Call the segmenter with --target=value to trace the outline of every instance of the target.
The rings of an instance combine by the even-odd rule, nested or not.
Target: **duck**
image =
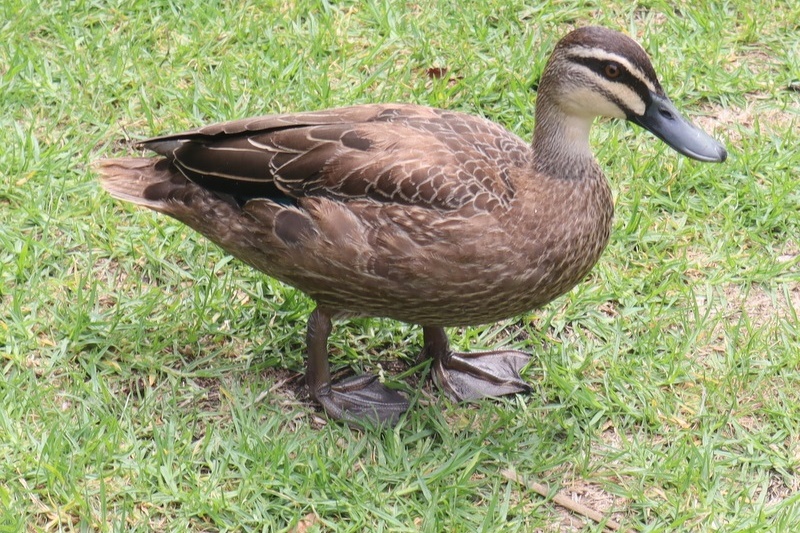
[[[96,166],[102,187],[113,197],[178,219],[248,265],[307,294],[316,304],[307,321],[305,378],[309,393],[329,417],[356,426],[397,424],[410,403],[404,393],[386,386],[376,375],[364,374],[333,381],[329,364],[328,341],[335,320],[357,317],[380,317],[422,326],[422,359],[430,360],[433,380],[456,403],[531,391],[521,374],[532,355],[511,348],[462,353],[452,350],[445,328],[474,326],[509,319],[539,308],[573,288],[592,270],[610,239],[613,213],[612,193],[588,141],[596,117],[627,120],[649,131],[680,154],[702,162],[724,162],[728,154],[722,144],[687,120],[667,96],[644,49],[628,36],[607,28],[588,25],[571,31],[558,41],[539,80],[531,142],[484,118],[455,111],[408,104],[376,103],[324,110],[268,115],[219,123],[138,142],[154,156],[101,159]]]

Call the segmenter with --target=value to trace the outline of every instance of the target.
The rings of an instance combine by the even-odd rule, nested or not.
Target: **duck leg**
[[[328,358],[327,341],[332,329],[331,316],[318,307],[309,317],[307,329],[307,345],[308,357],[306,379],[312,398],[319,402],[330,417],[357,425],[366,423],[382,425],[395,425],[401,414],[407,410],[409,404],[406,398],[400,393],[384,386],[375,375],[363,375],[350,377],[332,384]]]
[[[458,353],[451,350],[444,329],[440,327],[423,327],[424,342],[423,357],[433,357],[433,376],[438,385],[443,388],[449,397],[455,401],[465,401],[531,391],[531,387],[520,377],[519,372],[529,360],[530,356],[522,352],[514,350],[500,350],[469,353]]]

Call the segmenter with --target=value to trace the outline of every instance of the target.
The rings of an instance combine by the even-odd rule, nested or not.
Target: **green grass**
[[[501,475],[506,468],[574,496],[628,528],[646,531],[792,531],[800,521],[800,149],[800,94],[786,88],[800,80],[800,6],[792,2],[553,2],[216,2],[25,2],[9,0],[0,5],[0,527],[0,531],[516,531],[603,530]],[[414,102],[482,114],[529,138],[536,83],[552,46],[572,25],[601,23],[633,34],[651,53],[663,85],[679,106],[727,143],[731,156],[724,165],[703,165],[681,158],[647,134],[624,124],[605,122],[595,128],[592,139],[618,199],[611,245],[589,278],[564,298],[517,320],[451,333],[461,348],[508,344],[537,354],[527,373],[533,395],[455,406],[425,383],[406,377],[414,408],[395,430],[357,432],[325,418],[300,394],[305,320],[313,304],[302,295],[241,265],[172,220],[119,204],[100,191],[90,167],[91,160],[130,152],[122,142],[248,115],[314,109],[364,102]],[[419,329],[387,320],[358,320],[336,327],[331,344],[335,369],[384,369],[388,375],[411,366],[421,338]],[[444,79],[431,79],[426,70],[446,67]]]

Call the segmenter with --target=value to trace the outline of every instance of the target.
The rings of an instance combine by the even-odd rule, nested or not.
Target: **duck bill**
[[[693,159],[706,162],[724,162],[727,156],[727,151],[720,143],[683,117],[674,105],[667,97],[651,93],[651,102],[647,107],[643,116],[632,116],[631,120],[652,133],[678,152]]]

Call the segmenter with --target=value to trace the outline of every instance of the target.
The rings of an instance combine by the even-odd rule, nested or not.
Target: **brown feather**
[[[410,105],[364,105],[330,111],[261,117],[222,124],[149,140],[141,143],[170,158],[185,176],[209,189],[246,198],[287,196],[296,200],[305,196],[321,196],[345,200],[369,198],[373,200],[406,204],[426,204],[441,209],[456,209],[474,201],[476,209],[490,210],[506,204],[513,193],[508,177],[511,168],[526,163],[530,155],[528,146],[520,139],[491,122],[473,116]]]
[[[588,131],[596,109],[574,111],[581,102],[568,98],[573,90],[585,90],[585,79],[573,75],[568,54],[574,51],[582,62],[588,46],[625,55],[660,90],[646,54],[631,40],[608,30],[590,28],[576,31],[559,43],[543,75],[536,110],[536,126],[532,146],[499,126],[476,116],[412,105],[397,104],[352,106],[340,109],[258,117],[213,125],[141,143],[164,156],[160,159],[123,159],[99,162],[102,184],[113,196],[154,209],[182,221],[254,267],[304,291],[324,309],[334,313],[388,317],[429,326],[468,325],[505,319],[542,305],[570,289],[590,271],[608,241],[613,210],[610,189],[588,146]]]

